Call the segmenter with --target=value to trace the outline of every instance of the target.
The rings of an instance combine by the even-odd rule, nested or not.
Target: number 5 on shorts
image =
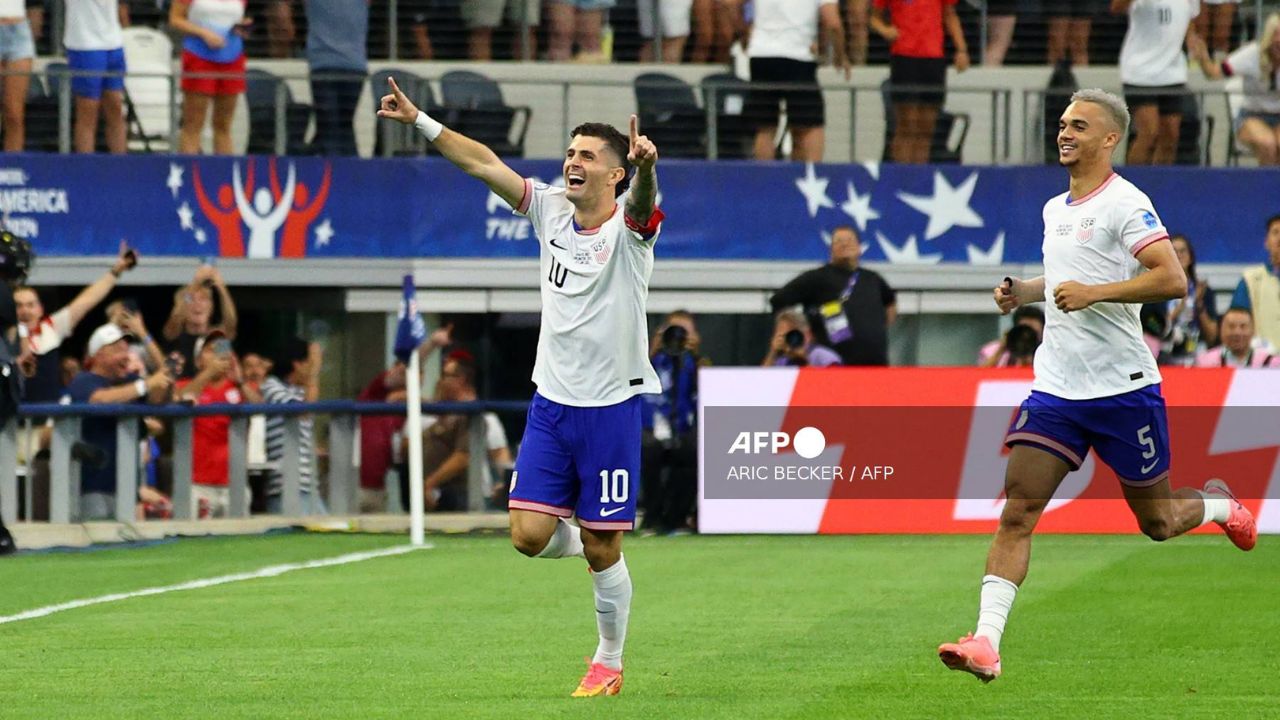
[[[1143,460],[1151,460],[1151,465],[1145,465],[1140,469],[1143,474],[1149,472],[1156,465],[1157,461],[1151,459],[1156,458],[1157,450],[1154,439],[1148,435],[1151,430],[1150,424],[1144,426],[1137,431],[1137,438],[1140,444],[1144,449],[1142,456]]]
[[[625,469],[618,469],[611,472],[607,470],[600,470],[601,487],[600,503],[626,503],[629,496],[629,472]]]

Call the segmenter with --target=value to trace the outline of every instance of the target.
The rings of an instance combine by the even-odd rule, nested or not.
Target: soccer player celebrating
[[[999,645],[1010,608],[1027,573],[1033,528],[1067,472],[1078,469],[1091,447],[1117,473],[1127,503],[1145,535],[1160,542],[1209,522],[1217,522],[1236,546],[1247,551],[1254,546],[1258,532],[1253,517],[1220,480],[1210,480],[1201,491],[1189,488],[1170,491],[1166,409],[1160,390],[1161,378],[1138,321],[1140,304],[1184,297],[1188,282],[1166,232],[1146,195],[1113,171],[1111,158],[1131,122],[1124,101],[1099,89],[1075,92],[1059,123],[1060,163],[1068,169],[1070,190],[1049,200],[1044,207],[1044,275],[1030,280],[1007,279],[993,293],[1002,314],[1028,303],[1047,301],[1044,340],[1034,359],[1035,383],[1005,437],[1010,451],[1005,480],[1006,503],[987,560],[976,630],[955,643],[941,644],[938,655],[949,669],[968,671],[987,683],[1001,674]]]
[[[378,116],[414,124],[445,158],[484,183],[532,224],[540,245],[542,319],[533,379],[537,386],[510,489],[509,504],[512,542],[519,551],[534,558],[585,557],[592,571],[599,642],[587,672],[573,697],[616,695],[622,688],[622,656],[632,593],[631,580],[621,551],[622,532],[634,526],[641,449],[641,394],[661,392],[647,353],[646,302],[656,240],[663,214],[655,205],[657,149],[631,118],[629,138],[608,124],[588,123],[574,128],[563,164],[564,189],[523,179],[485,146],[447,128],[415,107],[390,79],[391,93],[382,97]],[[564,520],[576,514],[580,530]]]

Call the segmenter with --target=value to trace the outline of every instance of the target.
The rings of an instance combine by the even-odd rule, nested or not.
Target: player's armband
[[[665,219],[665,215],[659,207],[655,206],[647,222],[643,224],[640,223],[628,215],[624,215],[624,220],[627,228],[631,231],[640,235],[646,240],[652,239],[657,232],[661,223]]]

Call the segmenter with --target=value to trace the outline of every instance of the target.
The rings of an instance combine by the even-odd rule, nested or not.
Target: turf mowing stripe
[[[248,580],[275,577],[294,571],[343,565],[373,559],[397,555],[433,547],[429,544],[421,546],[404,545],[376,550],[352,553],[324,559],[268,566],[255,571],[238,573],[121,593],[115,593],[92,598],[82,599],[38,608],[7,616],[0,616],[0,624],[5,624],[44,617],[60,612],[101,604],[178,591],[199,589]]]

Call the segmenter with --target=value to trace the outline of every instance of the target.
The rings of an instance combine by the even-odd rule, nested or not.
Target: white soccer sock
[[[619,561],[609,568],[592,574],[599,642],[592,661],[617,670],[622,669],[622,658],[632,595],[632,584],[624,558],[620,557]]]
[[[994,649],[998,652],[1002,634],[1018,589],[1017,585],[1003,578],[993,575],[984,575],[982,582],[980,600],[980,609],[975,636],[987,638]]]
[[[584,557],[583,545],[578,528],[562,519],[558,521],[556,529],[545,548],[536,557],[545,558]]]
[[[1202,525],[1212,522],[1226,522],[1230,516],[1230,499],[1220,494],[1199,492],[1204,505]]]

